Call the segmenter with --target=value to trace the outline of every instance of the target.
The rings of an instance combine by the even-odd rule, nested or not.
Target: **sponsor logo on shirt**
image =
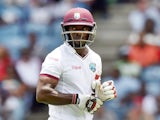
[[[49,59],[55,61],[59,61],[59,59],[58,58],[50,57],[49,58]]]
[[[73,64],[72,69],[76,70],[81,69],[81,66],[78,66],[74,65]]]

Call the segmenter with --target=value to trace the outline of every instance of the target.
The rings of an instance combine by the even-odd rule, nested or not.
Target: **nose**
[[[76,35],[81,35],[83,33],[73,33]]]
[[[81,38],[82,34],[83,33],[74,33],[73,35],[74,39],[78,39]]]

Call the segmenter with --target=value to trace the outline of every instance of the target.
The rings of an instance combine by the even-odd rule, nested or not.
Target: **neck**
[[[86,48],[82,48],[84,49],[75,49],[78,54],[82,57],[86,56],[88,53],[88,49]]]

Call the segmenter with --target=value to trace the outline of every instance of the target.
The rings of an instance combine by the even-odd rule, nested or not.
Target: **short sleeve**
[[[43,63],[42,62],[42,66],[41,70],[40,75],[45,75],[59,79],[61,74],[62,74],[62,69],[61,60],[61,56],[53,53],[51,53],[47,55]]]
[[[101,80],[102,70],[102,63],[100,55],[96,54],[95,53],[94,60],[96,63],[96,70],[95,74],[96,72],[95,79],[97,80]]]

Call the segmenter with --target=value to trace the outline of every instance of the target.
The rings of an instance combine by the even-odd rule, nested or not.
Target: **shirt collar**
[[[70,43],[64,42],[64,46],[65,45],[67,50],[71,53],[74,54],[72,53],[76,54],[77,53],[75,49],[70,45],[68,44]],[[87,44],[86,47],[88,50],[88,55],[90,51],[90,49],[88,45]]]

